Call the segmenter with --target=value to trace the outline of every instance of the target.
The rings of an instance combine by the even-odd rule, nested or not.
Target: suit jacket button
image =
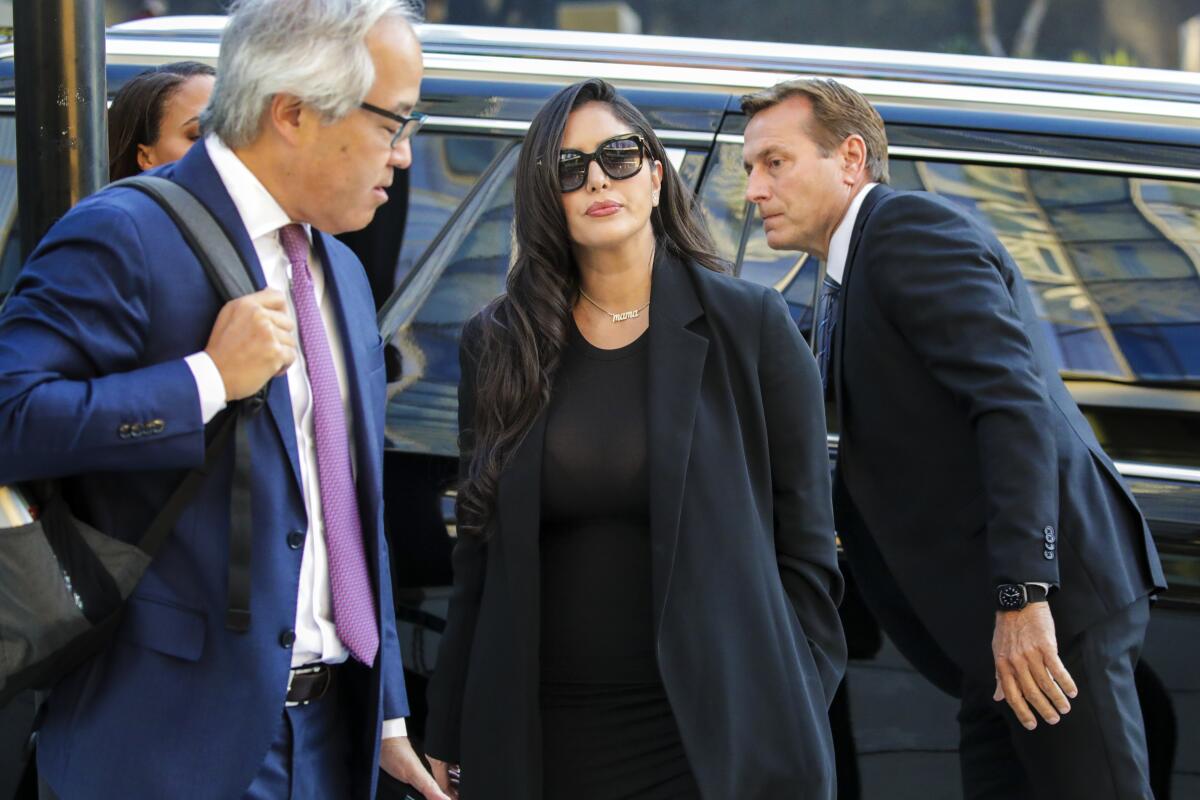
[[[295,633],[293,629],[286,629],[280,633],[279,640],[280,646],[286,649],[290,649],[294,644],[296,637]]]
[[[302,547],[305,539],[305,532],[298,530],[293,530],[287,534],[286,542],[290,549],[297,550]]]
[[[1048,549],[1043,552],[1044,559],[1048,560],[1052,560],[1055,558],[1055,554],[1053,550]]]

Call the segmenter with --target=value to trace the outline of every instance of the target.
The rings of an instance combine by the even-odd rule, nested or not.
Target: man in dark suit
[[[366,798],[374,796],[379,765],[431,798],[444,798],[409,745],[403,722],[408,710],[395,624],[380,497],[385,376],[371,293],[359,261],[329,234],[364,227],[384,199],[395,168],[407,168],[423,61],[408,7],[397,0],[241,0],[234,8],[220,48],[221,75],[202,123],[208,135],[180,161],[157,172],[191,191],[215,216],[251,269],[259,291],[222,306],[198,261],[166,214],[145,195],[127,188],[108,189],[82,202],[51,229],[25,267],[0,320],[0,483],[62,477],[77,513],[102,531],[131,541],[139,537],[187,471],[203,464],[207,424],[230,403],[267,390],[247,424],[253,468],[249,483],[252,518],[249,630],[226,625],[234,456],[229,451],[211,472],[129,600],[114,643],[52,690],[39,736],[38,767],[49,793],[69,798]]]
[[[881,623],[905,653],[962,693],[960,757],[965,791],[970,798],[1065,797],[1150,798],[1145,740],[1133,673],[1146,629],[1149,597],[1165,585],[1150,533],[1126,487],[1060,379],[1020,270],[992,233],[963,210],[932,194],[887,188],[887,143],[881,118],[861,95],[833,81],[797,80],[745,97],[747,197],[759,207],[770,247],[805,251],[828,266],[814,325],[818,358],[840,419],[839,459],[834,488],[838,527],[853,571]]]

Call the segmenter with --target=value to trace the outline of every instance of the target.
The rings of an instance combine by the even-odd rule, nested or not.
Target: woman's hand
[[[450,764],[427,755],[432,773],[440,789],[448,795],[453,800],[459,800],[457,781],[451,784],[451,773],[458,774],[459,768],[458,764]]]

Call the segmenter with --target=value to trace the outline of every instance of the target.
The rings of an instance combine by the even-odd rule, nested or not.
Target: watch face
[[[1020,586],[1010,584],[999,587],[997,596],[999,608],[1018,610],[1024,607],[1026,600],[1025,594]]]

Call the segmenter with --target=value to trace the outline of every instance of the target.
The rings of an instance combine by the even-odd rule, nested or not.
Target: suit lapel
[[[834,341],[831,354],[832,376],[839,421],[844,419],[843,412],[841,376],[844,347],[843,341],[852,283],[851,277],[866,221],[878,203],[893,191],[890,187],[881,184],[872,189],[863,200],[853,228],[842,279],[838,316],[833,335]]]
[[[689,271],[695,268],[661,251],[652,278],[652,313],[649,334],[648,418],[650,485],[650,531],[653,560],[654,623],[657,634],[666,602],[677,549],[684,489],[709,339],[687,328],[704,313]]]
[[[167,176],[192,192],[213,215],[250,269],[252,280],[256,289],[266,288],[264,273],[246,229],[233,202],[210,159],[203,143],[191,148]],[[267,405],[288,456],[297,493],[302,496],[302,486],[290,393],[286,375],[271,379],[268,385]]]

